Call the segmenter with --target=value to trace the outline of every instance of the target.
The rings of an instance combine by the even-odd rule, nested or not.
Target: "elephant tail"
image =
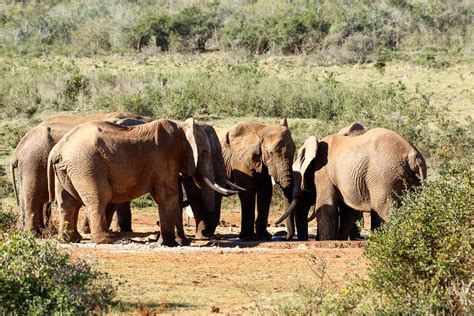
[[[413,172],[417,175],[421,182],[422,185],[425,180],[426,180],[427,176],[427,169],[425,160],[423,156],[418,152],[415,152],[410,155],[408,160],[410,168]]]
[[[16,200],[17,201],[17,205],[19,205],[19,198],[18,191],[16,183],[15,169],[19,168],[18,167],[18,159],[15,157],[13,157],[11,162],[10,164],[12,179],[11,178],[13,186]]]
[[[53,203],[55,199],[55,170],[54,165],[58,160],[58,156],[57,158],[55,154],[54,147],[48,158],[47,169],[48,190],[49,192],[49,199],[47,207],[48,208],[50,209],[52,201]]]

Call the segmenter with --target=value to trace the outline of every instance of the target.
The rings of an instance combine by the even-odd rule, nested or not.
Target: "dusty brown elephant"
[[[238,238],[245,240],[267,240],[272,238],[271,234],[267,230],[268,218],[272,195],[272,177],[282,190],[288,205],[292,198],[293,183],[292,164],[295,151],[295,146],[285,118],[279,125],[270,125],[254,122],[241,122],[226,130],[218,130],[228,177],[235,183],[247,191],[239,192],[241,207],[241,231]],[[289,232],[287,238],[290,238],[293,223],[288,220]],[[257,204],[258,217],[255,221],[255,204]]]
[[[61,215],[60,233],[65,233],[68,228],[74,231],[69,237],[73,240],[81,239],[76,229],[77,211],[81,205],[85,205],[90,223],[93,241],[97,243],[107,243],[113,240],[107,231],[106,207],[108,203],[121,203],[149,193],[158,205],[160,224],[160,236],[158,243],[162,245],[174,246],[178,244],[175,238],[175,227],[182,225],[181,210],[182,193],[180,183],[180,176],[191,177],[202,187],[207,186],[214,190],[227,194],[226,190],[214,182],[214,173],[210,153],[210,146],[206,135],[202,128],[194,123],[194,119],[189,119],[182,123],[166,120],[158,120],[147,124],[129,127],[125,127],[107,122],[90,122],[77,126],[61,139],[51,152],[48,161],[48,179],[50,202],[54,200],[56,193]],[[55,174],[63,190],[55,192],[54,187]],[[214,198],[205,201],[208,205],[207,210],[214,210]]]
[[[124,117],[140,119],[146,121],[150,121],[151,119],[127,112],[114,112],[80,117],[78,116],[54,116],[47,119],[42,123],[25,134],[14,151],[11,157],[11,165],[12,181],[17,201],[20,208],[20,222],[24,224],[24,229],[40,234],[40,226],[44,227],[43,216],[43,211],[48,200],[47,165],[48,156],[50,151],[57,142],[70,130],[79,123],[90,120],[107,119],[114,121]],[[15,178],[17,168],[20,181],[18,189]],[[125,226],[120,229],[128,230]],[[126,211],[121,213],[126,215]]]
[[[313,136],[308,138],[298,152],[298,156],[293,165],[295,173],[295,188],[292,203],[285,213],[277,222],[281,222],[285,217],[294,212],[299,214],[299,221],[297,222],[298,234],[302,234],[302,239],[307,239],[307,224],[306,219],[310,207],[315,204],[315,212],[309,219],[317,218],[318,235],[320,240],[338,239],[347,239],[361,211],[372,211],[380,222],[386,221],[389,211],[391,201],[398,203],[405,190],[418,186],[426,179],[426,163],[420,152],[406,140],[394,132],[383,128],[375,128],[367,130],[360,124],[355,123],[336,134],[327,136],[319,141]]]
[[[189,205],[191,206],[195,223],[197,239],[207,239],[213,235],[220,219],[220,202],[223,194],[216,193],[207,186],[201,187],[197,185],[192,177],[183,177],[182,180],[183,187],[186,193],[187,200],[183,202],[183,207]],[[229,193],[237,193],[234,190],[244,191],[244,189],[227,180],[225,164],[223,158],[221,145],[215,130],[211,125],[201,122],[196,121],[195,124],[203,128],[207,136],[210,145],[213,169],[215,182],[222,187],[230,187]],[[118,219],[120,227],[131,227],[131,218],[126,209],[117,208],[117,214],[120,215]],[[203,201],[214,198],[214,193],[216,196],[216,203],[214,211],[205,209],[209,206]],[[185,238],[183,227],[177,227],[177,235],[179,239],[184,240]],[[81,230],[88,233],[90,232],[87,219]],[[134,120],[126,119],[130,122],[121,122],[122,125],[131,126]]]

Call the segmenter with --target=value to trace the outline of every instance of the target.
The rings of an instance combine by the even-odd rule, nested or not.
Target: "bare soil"
[[[367,262],[362,253],[363,241],[342,241],[320,242],[316,241],[300,242],[296,241],[288,242],[282,241],[284,234],[284,227],[268,227],[274,235],[272,242],[240,242],[237,237],[240,223],[240,214],[236,211],[223,212],[221,224],[217,231],[217,240],[193,240],[191,246],[174,248],[160,247],[155,244],[158,231],[156,209],[134,210],[133,226],[134,233],[125,234],[117,233],[118,241],[109,245],[95,245],[88,240],[88,235],[82,234],[86,238],[79,244],[67,244],[63,246],[73,257],[92,258],[99,262],[100,267],[121,283],[118,287],[118,298],[122,303],[116,312],[132,312],[142,314],[169,313],[176,314],[206,314],[218,312],[233,315],[258,313],[261,308],[275,308],[298,298],[298,289],[302,286],[322,286],[334,290],[366,273]],[[194,224],[186,226],[187,237],[194,237]],[[277,214],[271,216],[270,223],[277,219]],[[315,234],[315,227],[310,227],[310,234]]]

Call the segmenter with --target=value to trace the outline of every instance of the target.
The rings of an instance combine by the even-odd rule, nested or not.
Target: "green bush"
[[[17,215],[11,210],[6,210],[2,209],[1,211],[0,209],[0,235],[8,231],[13,228],[16,225],[17,221]]]
[[[212,3],[199,6],[195,5],[183,8],[180,12],[172,17],[171,27],[170,28],[174,33],[179,35],[179,40],[185,43],[190,43],[186,45],[193,49],[202,51],[206,49],[206,43],[212,36],[216,28],[220,27],[220,22],[216,15],[216,5]]]
[[[404,199],[400,208],[393,210],[389,221],[379,230],[370,235],[365,254],[371,262],[369,274],[374,290],[382,292],[387,298],[388,308],[405,313],[451,314],[468,313],[473,306],[472,295],[472,281],[474,277],[473,265],[473,254],[474,236],[473,181],[471,172],[468,170],[451,177],[446,176],[436,181],[428,182],[422,191],[411,193]]]
[[[106,274],[97,270],[88,262],[80,260],[72,260],[68,254],[58,248],[58,244],[53,240],[41,241],[30,234],[11,231],[5,235],[3,241],[0,245],[0,313],[7,314],[11,313],[20,314],[47,314],[84,315],[92,311],[100,312],[112,304],[115,294],[115,290]]]
[[[54,1],[6,1],[0,14],[0,45],[2,54],[20,56],[81,55],[120,53],[132,53],[147,46],[154,46],[177,51],[204,50],[208,46],[230,50],[244,50],[251,54],[315,54],[321,62],[340,63],[370,62],[378,59],[378,51],[387,50],[392,58],[404,57],[419,52],[425,46],[446,47],[451,55],[469,58],[472,53],[471,35],[473,31],[472,15],[474,7],[467,1],[407,1],[403,0],[383,1],[361,1],[341,0],[337,1],[305,0],[281,1],[274,0],[260,1],[233,1],[229,0],[192,2],[186,1],[156,1],[142,0],[132,1],[112,0],[107,2],[82,0],[74,1]]]
[[[169,46],[170,26],[170,18],[165,15],[159,15],[157,16],[146,16],[140,20],[132,29],[132,46],[138,50],[145,46],[150,45],[152,38],[155,42],[155,45],[161,49],[167,52]]]
[[[379,229],[369,235],[368,244],[364,250],[364,254],[370,262],[368,269],[368,278],[360,279],[332,294],[325,288],[309,288],[305,286],[297,290],[298,299],[279,307],[280,312],[297,309],[300,314],[345,315],[349,314],[364,315],[465,315],[472,314],[474,303],[472,281],[474,277],[473,264],[474,229],[473,188],[472,170],[469,165],[451,165],[442,170],[440,179],[426,182],[423,188],[405,196],[400,207],[392,210],[389,220]],[[313,265],[317,270],[320,265]]]
[[[430,68],[441,68],[446,67],[450,64],[444,59],[440,53],[442,51],[430,46],[427,46],[422,49],[418,54],[415,60],[415,64],[416,64]],[[445,54],[447,53],[446,51]]]

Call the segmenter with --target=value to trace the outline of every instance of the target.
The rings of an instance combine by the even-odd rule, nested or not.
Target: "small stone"
[[[219,313],[220,310],[218,306],[214,305],[212,306],[211,307],[211,313]]]

